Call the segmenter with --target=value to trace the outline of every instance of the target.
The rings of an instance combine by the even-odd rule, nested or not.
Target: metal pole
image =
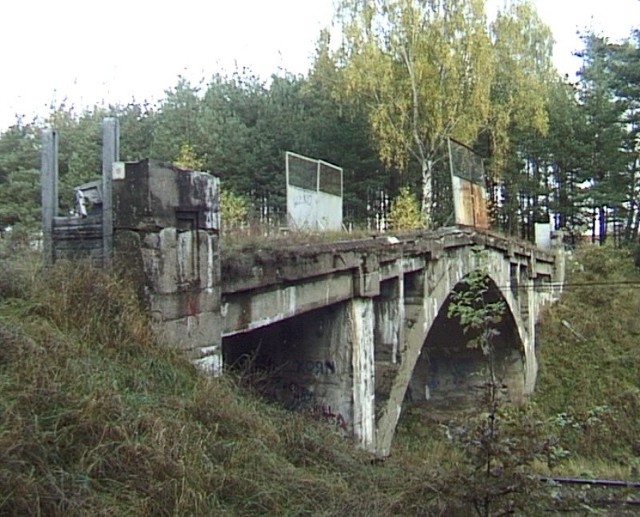
[[[114,162],[119,161],[119,121],[115,118],[104,118],[103,123],[102,173],[102,199],[103,245],[103,263],[105,266],[109,264],[113,253],[113,219],[112,186],[113,176],[112,172]]]
[[[44,261],[46,265],[52,265],[54,261],[53,230],[54,218],[58,213],[58,136],[57,131],[51,129],[47,129],[42,132],[41,149],[41,194],[42,216],[43,246]]]
[[[319,204],[320,182],[320,174],[321,174],[320,170],[321,164],[320,166],[320,161],[317,161],[316,180],[316,190],[314,198],[315,198],[315,211],[314,215],[315,223],[315,231],[321,230],[319,218]]]

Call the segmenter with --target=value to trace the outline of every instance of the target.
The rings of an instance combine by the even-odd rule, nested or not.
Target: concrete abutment
[[[248,368],[261,379],[261,390],[267,397],[289,409],[306,413],[331,424],[346,435],[352,436],[366,449],[373,448],[374,364],[372,301],[366,298],[356,298],[311,311],[245,332],[229,335],[223,338],[224,361],[230,367]]]

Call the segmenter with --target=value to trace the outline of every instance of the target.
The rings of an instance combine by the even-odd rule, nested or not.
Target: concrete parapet
[[[206,173],[184,170],[169,164],[147,160],[114,166],[113,185],[114,229],[124,228],[142,231],[155,231],[165,228],[175,228],[179,230],[194,230],[198,229],[219,232],[219,214],[218,179]]]

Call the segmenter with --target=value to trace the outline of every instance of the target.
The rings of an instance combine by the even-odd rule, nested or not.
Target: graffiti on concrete
[[[289,393],[290,399],[289,409],[306,412],[316,419],[334,425],[341,430],[346,432],[348,427],[347,422],[343,414],[336,410],[330,405],[317,401],[315,392],[312,387],[308,387],[293,383],[284,383],[283,388]]]
[[[321,404],[313,407],[312,415],[316,418],[336,426],[341,430],[347,432],[347,423],[345,418],[340,412],[334,411],[330,405]]]
[[[315,398],[315,394],[313,390],[307,387],[292,382],[290,383],[285,383],[284,389],[288,391],[290,395],[292,404],[292,409],[299,409],[311,406]]]
[[[316,360],[318,361],[310,360],[295,360],[297,373],[304,373],[316,375],[332,375],[336,373],[336,366],[334,360]]]

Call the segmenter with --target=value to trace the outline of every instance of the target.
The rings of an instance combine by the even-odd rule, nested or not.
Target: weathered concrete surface
[[[480,352],[466,350],[459,326],[452,333],[447,325],[458,324],[446,318],[446,308],[450,295],[468,274],[479,268],[487,272],[497,297],[505,303],[508,312],[500,330],[502,337],[497,348],[497,372],[508,387],[510,398],[517,402],[533,392],[537,370],[535,354],[535,322],[542,306],[558,294],[552,283],[563,279],[554,254],[489,233],[457,228],[420,235],[405,236],[396,243],[381,239],[259,252],[223,263],[222,296],[223,331],[226,349],[233,349],[239,340],[264,342],[260,329],[289,325],[290,321],[308,321],[307,313],[315,318],[331,320],[332,338],[344,348],[334,350],[337,357],[349,350],[350,358],[344,355],[339,380],[328,390],[325,384],[310,384],[315,407],[331,407],[330,415],[338,408],[345,428],[363,447],[387,455],[405,399],[437,405],[449,405],[454,398],[461,404],[472,403],[480,372],[486,363]],[[326,350],[336,345],[326,342],[321,345],[311,332],[301,336],[306,352],[298,356],[283,339],[281,355],[289,354],[320,372],[327,363],[315,356],[318,350]],[[295,384],[296,377],[306,373],[285,368],[288,376],[284,385]]]
[[[374,416],[375,400],[374,334],[374,325],[373,302],[370,298],[354,298],[349,303],[349,321],[351,325],[351,346],[353,357],[352,361],[353,381],[353,434],[359,444],[364,448],[370,450],[375,449],[375,420]]]
[[[44,130],[42,145],[42,173],[43,237],[45,262],[51,265],[57,258],[88,259],[100,266],[112,265],[129,276],[151,313],[154,328],[162,339],[184,350],[199,366],[218,375],[222,367],[220,300],[219,213],[219,179],[205,173],[180,169],[172,165],[148,160],[130,163],[118,162],[119,148],[119,125],[115,118],[106,118],[103,127],[102,180],[95,188],[96,214],[87,214],[81,202],[78,216],[58,217],[58,141],[56,131]]]
[[[139,231],[158,231],[164,228],[174,227],[181,231],[198,229],[219,231],[219,219],[218,180],[208,174],[195,171],[186,171],[171,165],[148,160],[123,164],[118,168],[114,167],[113,187],[114,229],[135,229]]]
[[[354,436],[364,447],[371,448],[374,440],[373,415],[373,339],[371,311],[372,300],[352,300],[333,304],[325,308],[307,312],[297,317],[283,320],[276,324],[227,337],[224,342],[225,362],[230,365],[250,363],[268,373],[262,389],[265,394],[290,409],[306,413],[333,426],[347,436]]]
[[[488,233],[477,232],[471,229],[449,229],[425,234],[416,234],[401,240],[398,244],[391,244],[385,239],[374,239],[271,250],[259,250],[254,253],[231,257],[221,263],[224,323],[224,334],[229,335],[267,325],[284,317],[289,317],[355,296],[374,297],[380,295],[380,282],[425,268],[428,263],[447,257],[451,250],[476,246],[486,246],[505,256],[505,260],[528,267],[533,255],[535,274],[550,280],[555,273],[555,256],[530,246]],[[292,286],[297,296],[275,294],[282,290],[292,292]],[[258,311],[248,312],[258,304],[270,313]],[[327,302],[327,292],[331,298]],[[305,300],[301,305],[297,300]]]
[[[151,313],[155,330],[163,341],[181,349],[196,363],[214,374],[221,374],[222,362],[220,303],[220,287],[218,179],[204,173],[182,170],[169,165],[145,160],[136,163],[116,164],[113,175],[114,243],[115,263],[131,274],[139,284],[140,293]]]
[[[54,219],[58,214],[59,209],[58,178],[58,133],[50,129],[45,129],[42,134],[41,151],[41,199],[42,213],[43,247],[44,257],[45,263],[51,264],[54,260],[54,248],[53,237]]]

